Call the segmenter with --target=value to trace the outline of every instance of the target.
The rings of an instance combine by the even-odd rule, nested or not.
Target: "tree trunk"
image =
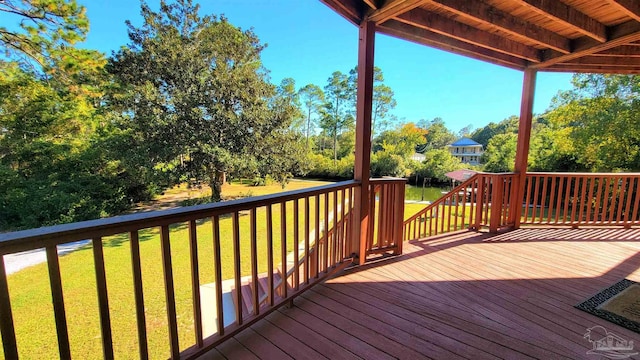
[[[334,167],[337,161],[337,125],[334,129],[333,143],[334,157]]]
[[[310,128],[310,124],[311,108],[309,108],[308,115],[307,124],[306,139],[306,143],[307,149],[309,146],[309,138]]]
[[[209,185],[211,189],[211,193],[210,202],[219,202],[221,199],[221,188],[225,180],[225,173],[221,171],[215,170],[210,173],[209,180]]]

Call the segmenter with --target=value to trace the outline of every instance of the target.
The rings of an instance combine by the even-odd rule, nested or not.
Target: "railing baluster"
[[[255,207],[250,210],[250,234],[251,268],[251,277],[252,281],[251,288],[252,292],[253,312],[255,316],[259,315],[260,309],[259,299],[258,268],[257,236],[256,224],[257,220],[256,208]]]
[[[595,185],[595,177],[591,177],[589,180],[589,187],[588,198],[586,201],[587,205],[586,216],[586,223],[588,224],[592,223],[591,216],[592,214],[593,200]]]
[[[281,212],[281,254],[282,272],[281,276],[282,288],[282,297],[285,298],[287,297],[287,284],[288,280],[287,257],[287,225],[286,202],[280,202]]]
[[[129,234],[131,253],[132,268],[136,309],[137,328],[140,357],[142,359],[148,359],[148,345],[145,314],[141,264],[140,254],[139,239],[138,231],[131,231]]]
[[[339,260],[342,261],[346,256],[348,254],[347,249],[348,238],[346,235],[346,224],[347,226],[346,219],[346,202],[345,204],[346,189],[341,190],[341,224],[340,228],[341,232],[341,242],[339,256]]]
[[[560,214],[562,209],[562,200],[566,200],[565,191],[564,185],[566,181],[566,177],[560,177],[559,179],[558,190],[557,200],[555,212],[555,224],[558,224],[560,218]]]
[[[602,205],[602,190],[604,187],[605,180],[603,176],[599,178],[595,178],[596,183],[597,184],[593,185],[597,187],[597,191],[593,210],[593,223],[596,224],[600,221],[600,212],[601,212],[600,208]]]
[[[557,177],[553,175],[550,176],[551,184],[550,182],[549,196],[549,200],[547,205],[548,209],[545,224],[548,224],[547,225],[551,223],[551,219],[555,210],[554,204],[555,204],[557,189]]]
[[[520,222],[524,224],[529,224],[528,220],[529,216],[530,201],[533,183],[533,179],[534,177],[528,174],[527,174],[525,178],[526,185],[525,186],[525,198],[523,216],[523,220]]]
[[[299,288],[300,281],[299,266],[300,268],[299,261],[299,203],[299,199],[295,199],[293,204],[294,204],[293,214],[294,218],[294,232],[293,236],[294,242],[294,266],[293,270],[294,288],[297,291]]]
[[[548,180],[546,176],[542,176],[541,178],[542,182],[542,193],[540,206],[539,223],[542,224],[543,222],[544,213],[546,202],[547,188],[547,184]]]
[[[585,222],[584,217],[586,213],[586,207],[585,209],[586,200],[585,200],[587,188],[587,182],[588,178],[582,175],[581,180],[581,188],[579,202],[578,211],[579,213],[576,220],[577,220],[578,224],[584,224]]]
[[[624,227],[628,227],[630,223],[631,210],[632,190],[635,179],[631,177],[627,177],[627,182],[626,180],[627,185],[625,193],[626,195],[626,201],[624,213]]]
[[[441,208],[441,213],[440,222],[441,220],[440,228],[440,232],[443,233],[444,231],[445,216],[446,208],[446,201],[442,203]],[[449,197],[449,203],[451,201]]]
[[[612,177],[611,185],[612,191],[611,199],[609,209],[608,224],[611,224],[613,221],[615,213],[615,208],[617,196],[618,185],[619,181],[617,177],[613,176]]]
[[[338,189],[333,192],[333,236],[331,257],[332,257],[331,263],[333,267],[337,263],[338,241],[338,202],[338,195],[337,197]]]
[[[273,241],[273,225],[272,204],[268,204],[266,207],[266,227],[267,235],[266,233],[267,241],[267,260],[268,276],[267,280],[268,284],[268,296],[269,306],[274,306],[274,264]]]
[[[15,331],[8,287],[5,267],[3,255],[0,253],[0,315],[0,326],[4,355],[6,359],[18,359],[17,345]]]
[[[203,335],[201,311],[200,288],[198,256],[197,231],[196,220],[189,220],[189,239],[190,261],[191,269],[192,291],[192,299],[194,319],[194,328],[197,347],[203,347]]]
[[[607,211],[611,205],[609,205],[610,201],[609,200],[609,195],[611,191],[611,177],[607,176],[607,180],[605,184],[604,191],[602,198],[603,202],[602,207],[602,213],[600,217],[601,219],[601,223],[604,223],[608,221],[607,215]]]
[[[633,216],[632,214],[631,220],[632,224],[636,223],[637,221],[638,208],[640,207],[640,178],[636,178],[636,185],[634,194],[635,196],[633,211]]]
[[[304,263],[304,283],[308,285],[309,284],[310,272],[309,252],[310,244],[310,212],[309,197],[305,197],[304,202],[305,212],[304,216],[305,222],[305,235],[304,239],[305,243],[304,246],[305,250],[304,255],[305,256]]]
[[[572,195],[573,195],[572,207],[571,212],[571,225],[575,225],[577,217],[576,216],[578,211],[578,202],[580,187],[580,177],[574,177],[574,182]]]
[[[162,259],[166,301],[166,306],[168,321],[171,355],[171,359],[179,359],[179,347],[175,298],[171,254],[169,228],[166,224],[161,227],[161,243]]]
[[[103,347],[103,357],[106,359],[113,359],[113,344],[111,330],[106,279],[105,267],[102,243],[102,239],[100,237],[92,239],[93,253],[95,269],[98,301],[100,317],[102,341]]]
[[[621,221],[623,209],[623,205],[625,196],[628,179],[628,177],[621,177],[618,183],[620,184],[620,190],[618,198],[618,205],[616,217],[616,225],[618,225]]]
[[[59,262],[56,245],[51,245],[46,247],[46,254],[51,290],[56,327],[59,353],[61,359],[70,359],[71,357],[68,332],[63,292]]]
[[[214,277],[216,292],[216,304],[215,302],[217,313],[217,328],[219,337],[224,335],[224,314],[223,309],[222,286],[221,254],[220,235],[220,230],[219,215],[215,214],[212,218],[212,228],[213,237],[212,235],[214,262]]]
[[[353,253],[351,237],[351,227],[352,225],[350,220],[346,230],[345,245],[345,256],[350,257]],[[348,189],[347,202],[348,200],[349,211],[347,212],[347,216],[351,217],[353,213],[352,212],[352,203],[353,205],[352,198],[352,187],[349,187]]]
[[[487,177],[485,178],[484,199],[484,214],[483,225],[486,225],[485,226],[489,224],[489,213],[491,201],[491,193],[490,189],[493,190],[492,177]]]
[[[536,176],[535,179],[535,183],[534,194],[532,200],[532,224],[536,224],[537,222],[538,214],[539,198],[541,187],[541,183],[542,177],[540,176]]]
[[[456,195],[455,212],[454,219],[454,223],[453,227],[454,231],[456,231],[458,226],[458,221],[459,207],[460,197],[457,193]],[[466,200],[466,195],[463,195],[463,204]]]
[[[240,245],[239,222],[239,215],[237,211],[232,212],[233,253],[234,263],[234,280],[236,292],[236,323],[241,326],[243,322],[243,311],[242,307],[243,301],[243,295],[241,289],[242,285],[241,280],[241,268]]]
[[[321,243],[320,236],[320,196],[318,193],[315,197],[315,232],[314,251],[315,267],[314,272],[314,276],[316,279],[319,277],[320,263],[320,241]]]
[[[330,237],[329,230],[329,193],[325,191],[324,196],[324,238],[323,236],[324,242],[323,249],[324,271],[326,274],[329,270],[328,264],[329,262],[329,235]],[[366,256],[366,254],[361,254],[361,256]],[[367,196],[365,193],[361,196]]]
[[[378,231],[380,226],[380,219],[376,211],[376,205],[380,210],[380,187],[370,184],[372,190],[370,195],[369,204],[371,208],[371,211],[369,211],[369,249],[372,249],[377,246],[380,247],[380,231],[374,234],[375,225],[378,225]],[[376,194],[378,194],[378,201],[376,201]]]
[[[469,224],[468,228],[470,229],[474,228],[475,221],[474,220],[475,211],[474,210],[476,205],[476,195],[478,187],[478,179],[476,178],[470,185],[470,192],[471,190],[470,196],[469,217]]]

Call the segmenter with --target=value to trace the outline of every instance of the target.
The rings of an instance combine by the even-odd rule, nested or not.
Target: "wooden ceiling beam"
[[[528,64],[528,62],[520,58],[497,52],[430,31],[412,26],[396,20],[390,20],[377,27],[377,31],[391,36],[421,44],[484,61],[519,70],[523,70]]]
[[[520,19],[512,15],[483,2],[474,2],[454,0],[430,0],[433,4],[449,11],[461,17],[472,20],[497,28],[514,36],[532,41],[542,46],[547,47],[566,54],[571,52],[571,47],[570,40],[556,33]]]
[[[376,10],[371,12],[367,17],[367,19],[376,23],[376,24],[380,24],[399,15],[411,10],[421,5],[427,1],[425,0],[386,0],[383,5]]]
[[[359,0],[321,0],[322,4],[323,3],[355,25],[359,25],[362,20],[363,16],[363,3]]]
[[[363,0],[364,3],[372,9],[375,10],[379,9],[378,8],[377,2],[374,0]]]
[[[522,3],[527,5],[532,10],[545,16],[564,23],[582,34],[600,42],[607,41],[607,30],[605,25],[577,10],[557,0],[521,0]]]
[[[604,43],[600,43],[589,39],[582,38],[574,40],[574,52],[567,54],[555,55],[547,57],[541,62],[530,66],[539,69],[550,67],[555,64],[568,62],[570,60],[612,49],[619,46],[628,44],[640,40],[640,23],[633,21],[628,22],[609,28],[609,36],[610,40]]]
[[[572,64],[593,65],[612,66],[635,67],[640,67],[640,63],[637,58],[627,57],[613,57],[591,56],[580,57],[582,58],[573,59],[563,63],[564,64]]]
[[[597,65],[586,65],[564,64],[556,64],[555,66],[539,70],[546,72],[563,72],[586,73],[598,73],[621,74],[640,74],[640,66],[628,67],[607,66]]]
[[[616,6],[622,11],[637,21],[640,21],[640,2],[637,0],[610,0],[612,4]]]
[[[532,62],[541,62],[541,54],[540,50],[531,47],[510,39],[505,38],[493,33],[487,32],[422,9],[417,8],[396,17],[398,20],[407,24],[421,28],[465,42],[499,52],[510,55],[522,58]]]
[[[637,58],[640,57],[640,46],[627,45],[623,45],[617,47],[592,54],[594,56],[609,57],[633,57]]]

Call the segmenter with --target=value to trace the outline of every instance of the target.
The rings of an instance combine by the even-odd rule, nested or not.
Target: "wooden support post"
[[[369,233],[369,187],[370,165],[371,137],[372,104],[373,90],[375,24],[370,21],[364,21],[359,25],[358,65],[356,120],[355,162],[354,179],[360,182],[361,186],[355,188],[355,195],[354,214],[356,222],[353,228],[352,238],[353,246],[359,259],[359,264],[364,264],[366,257],[366,246]]]
[[[491,233],[495,233],[497,232],[501,222],[501,216],[503,200],[503,191],[504,191],[502,178],[498,175],[490,175],[490,187],[491,191],[490,200],[490,211],[489,228]]]
[[[528,156],[533,115],[532,111],[534,100],[535,86],[537,71],[534,69],[527,68],[524,72],[520,117],[519,124],[517,149],[516,156],[515,165],[517,196],[512,197],[510,207],[513,211],[509,223],[512,223],[516,229],[520,227],[524,189],[527,168]]]

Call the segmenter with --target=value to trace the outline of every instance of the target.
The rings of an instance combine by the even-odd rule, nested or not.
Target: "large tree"
[[[324,89],[325,97],[326,101],[323,108],[323,114],[320,124],[327,135],[333,139],[333,155],[334,165],[337,160],[338,150],[338,138],[343,129],[353,124],[354,120],[353,111],[354,90],[350,85],[348,76],[339,71],[334,71],[328,81]]]
[[[371,132],[372,138],[378,133],[387,128],[392,117],[390,113],[397,105],[393,91],[388,85],[384,84],[384,76],[381,68],[374,66],[374,79],[372,105],[372,117]],[[349,73],[349,85],[352,90],[352,94],[354,97],[357,86],[357,65]],[[355,104],[355,98],[353,100]]]
[[[424,149],[426,151],[433,149],[442,149],[456,140],[455,134],[448,129],[445,124],[443,119],[438,117],[429,121],[421,120],[418,125],[423,129],[426,130]]]
[[[298,94],[304,107],[306,110],[306,129],[305,133],[307,148],[309,145],[309,138],[311,133],[312,119],[312,115],[318,115],[321,110],[321,106],[325,98],[324,93],[321,88],[316,85],[312,84],[308,84],[299,90]]]
[[[171,4],[161,0],[159,12],[153,11],[146,3],[142,2],[141,13],[145,23],[139,28],[128,22],[130,45],[120,50],[110,64],[110,69],[123,86],[124,95],[113,97],[114,104],[119,105],[124,119],[124,125],[133,128],[137,143],[145,153],[151,167],[172,175],[173,181],[187,181],[193,184],[208,184],[212,189],[211,201],[218,201],[225,175],[249,163],[257,162],[253,147],[257,142],[270,142],[270,137],[285,134],[292,121],[277,108],[280,102],[274,100],[275,88],[267,82],[266,73],[261,64],[260,54],[264,47],[252,30],[243,31],[229,23],[224,17],[198,15],[199,6],[193,4],[191,0],[180,0]]]
[[[49,65],[51,54],[72,46],[76,43],[84,39],[89,28],[89,23],[83,6],[79,6],[75,0],[2,0],[0,4],[0,14],[4,22],[0,27],[0,50],[6,58],[19,62],[23,65],[39,65],[35,67],[45,67]]]

